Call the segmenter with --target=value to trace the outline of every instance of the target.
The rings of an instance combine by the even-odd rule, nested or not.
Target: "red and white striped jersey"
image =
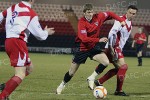
[[[5,24],[6,32],[6,38],[19,38],[27,42],[27,39],[30,33],[31,33],[39,40],[45,40],[48,36],[48,32],[42,29],[38,20],[38,16],[37,15],[31,8],[31,4],[30,4],[27,2],[21,1],[23,2],[21,2],[17,4],[13,5],[6,10],[0,13],[0,21],[1,23],[3,19],[6,18],[6,26]]]
[[[109,37],[110,41],[110,45],[111,43],[113,47],[120,47],[121,51],[123,49],[124,45],[125,45],[127,40],[129,37],[131,33],[132,26],[132,22],[127,19],[125,14],[124,16],[120,17],[123,18],[125,21],[126,24],[123,28],[120,23],[120,22],[115,20],[114,24],[109,33],[108,39]],[[108,42],[105,47],[106,48],[108,48]]]

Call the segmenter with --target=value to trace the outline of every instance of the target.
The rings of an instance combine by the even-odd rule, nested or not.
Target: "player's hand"
[[[102,37],[104,38],[100,38],[99,42],[106,42],[104,43],[108,42],[108,39],[106,37]]]
[[[139,40],[145,40],[143,38],[139,37]]]
[[[121,26],[125,26],[126,25],[125,21],[122,21],[121,24]]]
[[[48,35],[53,35],[55,32],[54,28],[47,28],[47,26],[43,29],[46,30],[48,33]]]
[[[114,49],[111,45],[107,46],[109,47],[109,50],[112,57],[112,61],[115,62],[118,60],[118,57]]]

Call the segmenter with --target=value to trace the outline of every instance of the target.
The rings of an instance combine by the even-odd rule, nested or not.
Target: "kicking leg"
[[[104,82],[108,80],[112,77],[117,74],[118,70],[119,69],[114,68],[112,69],[111,69],[103,76],[97,80],[95,80],[95,85],[98,86],[102,85]]]
[[[75,73],[78,69],[80,65],[81,64],[71,63],[71,66],[68,72],[65,74],[64,79],[58,87],[57,86],[56,94],[61,94],[62,90],[65,88],[65,84],[69,82]]]
[[[99,75],[99,74],[103,72],[104,69],[108,66],[109,62],[108,58],[107,57],[104,53],[100,53],[102,54],[98,54],[93,57],[93,61],[94,60],[102,64],[99,64],[95,70],[87,79],[88,83],[88,87],[92,90],[94,89],[94,83],[95,77]]]
[[[4,89],[0,95],[0,100],[2,99],[2,100],[9,96],[20,84],[25,77],[25,75],[26,67],[15,67],[15,76],[14,76],[9,80],[7,81]]]
[[[126,93],[122,91],[122,88],[125,77],[126,72],[128,68],[127,64],[124,62],[124,58],[120,58],[122,59],[119,59],[120,63],[120,66],[117,73],[117,85],[115,95],[124,96],[128,96],[125,94]]]

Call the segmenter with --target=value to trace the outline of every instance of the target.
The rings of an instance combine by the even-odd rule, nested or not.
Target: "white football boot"
[[[88,84],[88,88],[91,90],[95,89],[94,88],[94,79],[93,79],[89,77],[87,79]]]
[[[64,90],[65,86],[65,83],[63,82],[57,87],[56,94],[62,94],[60,93]]]

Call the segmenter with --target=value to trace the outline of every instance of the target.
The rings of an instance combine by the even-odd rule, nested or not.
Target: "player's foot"
[[[138,66],[142,66],[142,63],[139,63]]]
[[[3,84],[0,84],[0,91],[3,91],[5,87],[5,83],[1,83]]]
[[[125,91],[119,92],[119,91],[115,91],[114,95],[121,96],[130,96],[128,95],[124,92]]]
[[[57,87],[56,94],[62,94],[60,93],[64,90],[65,86],[66,85],[61,84]]]
[[[95,80],[94,83],[96,86],[102,86],[104,85],[100,83],[99,80]]]
[[[94,79],[87,78],[88,86],[89,89],[92,90],[94,89]]]

